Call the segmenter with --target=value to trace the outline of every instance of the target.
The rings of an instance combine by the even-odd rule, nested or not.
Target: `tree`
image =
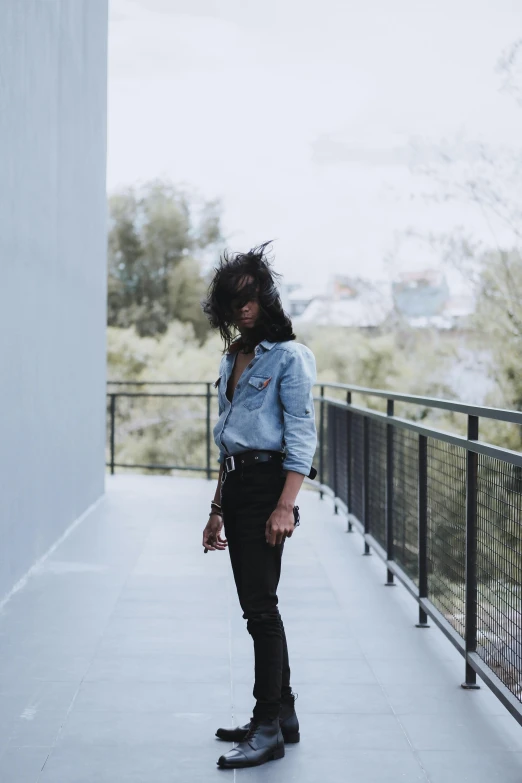
[[[191,323],[196,337],[199,341],[203,341],[209,330],[209,322],[200,305],[206,291],[206,283],[200,275],[199,265],[193,257],[187,256],[169,273],[168,285],[170,310],[178,320],[184,323]]]
[[[208,325],[202,314],[199,302],[206,289],[200,266],[201,259],[221,238],[219,202],[204,201],[193,193],[157,179],[139,187],[131,187],[112,195],[109,199],[110,225],[108,247],[108,325],[124,328],[133,325],[140,336],[152,336],[165,333],[170,321],[176,319],[192,324],[199,340],[203,340],[208,331]]]

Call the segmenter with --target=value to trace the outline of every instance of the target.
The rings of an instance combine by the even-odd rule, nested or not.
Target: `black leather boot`
[[[285,743],[298,743],[300,740],[299,722],[295,710],[295,701],[298,695],[293,692],[282,698],[280,710],[279,720]]]
[[[292,693],[282,698],[279,719],[281,729],[285,743],[296,743],[300,741],[299,724],[295,710],[295,701],[297,694]],[[216,735],[219,739],[230,742],[243,742],[250,726],[250,722],[245,725],[233,728],[218,728]]]
[[[220,768],[242,768],[260,765],[268,761],[282,758],[285,754],[284,742],[278,718],[271,720],[260,720],[252,719],[244,740],[235,747],[220,757],[217,763]]]

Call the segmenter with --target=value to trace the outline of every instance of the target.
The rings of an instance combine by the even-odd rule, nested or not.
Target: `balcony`
[[[289,641],[293,683],[302,732],[301,744],[287,747],[285,758],[253,770],[237,770],[234,777],[262,780],[331,781],[460,783],[465,780],[519,783],[522,766],[522,732],[514,716],[520,695],[501,667],[493,670],[482,654],[485,622],[483,578],[476,581],[478,614],[475,640],[465,617],[471,590],[460,565],[453,581],[446,575],[453,563],[466,563],[466,538],[436,558],[433,533],[440,509],[432,499],[438,470],[446,485],[464,495],[464,512],[474,492],[474,441],[451,446],[465,451],[458,472],[436,432],[414,431],[419,423],[399,424],[388,404],[388,415],[347,402],[320,391],[317,407],[322,447],[317,455],[323,483],[310,482],[300,496],[301,524],[285,547],[279,602]],[[108,475],[106,495],[71,528],[5,600],[0,613],[1,693],[0,781],[42,783],[206,781],[219,772],[215,761],[227,745],[214,738],[216,727],[246,721],[252,710],[253,650],[235,593],[226,551],[203,554],[200,538],[214,484],[202,477],[128,474]],[[494,620],[500,618],[506,597],[517,595],[505,577]],[[511,483],[511,508],[515,508],[516,486]],[[207,399],[198,398],[206,416]],[[421,513],[426,496],[428,515]],[[429,438],[425,455],[422,437]]]

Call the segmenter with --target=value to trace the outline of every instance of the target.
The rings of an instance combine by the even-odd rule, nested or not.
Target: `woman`
[[[257,765],[284,756],[284,742],[299,742],[299,726],[294,706],[295,697],[290,686],[290,669],[285,631],[278,609],[277,587],[279,582],[284,541],[292,535],[300,516],[295,502],[305,476],[315,477],[312,461],[317,444],[312,389],[316,376],[314,356],[308,348],[296,342],[290,319],[283,310],[271,267],[266,255],[267,243],[247,253],[222,257],[210,286],[208,297],[203,306],[212,326],[219,329],[225,344],[218,377],[219,418],[214,430],[220,465],[219,479],[202,542],[206,552],[228,548],[240,605],[254,644],[255,670],[254,697],[256,701],[250,723],[233,729],[218,729],[216,735],[221,739],[239,742],[237,746],[217,760],[220,767],[244,767]],[[225,539],[220,535],[224,524]]]

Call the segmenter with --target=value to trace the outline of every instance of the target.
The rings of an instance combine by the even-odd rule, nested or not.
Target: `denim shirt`
[[[219,418],[213,430],[215,442],[220,451],[218,461],[222,462],[224,457],[252,449],[284,451],[285,455],[282,468],[308,475],[316,449],[317,439],[312,388],[316,378],[315,358],[311,350],[302,344],[293,341],[273,342],[263,340],[256,346],[254,358],[241,374],[231,402],[227,399],[226,392],[235,361],[235,354],[227,354],[222,357],[219,377],[215,384],[218,390]]]

